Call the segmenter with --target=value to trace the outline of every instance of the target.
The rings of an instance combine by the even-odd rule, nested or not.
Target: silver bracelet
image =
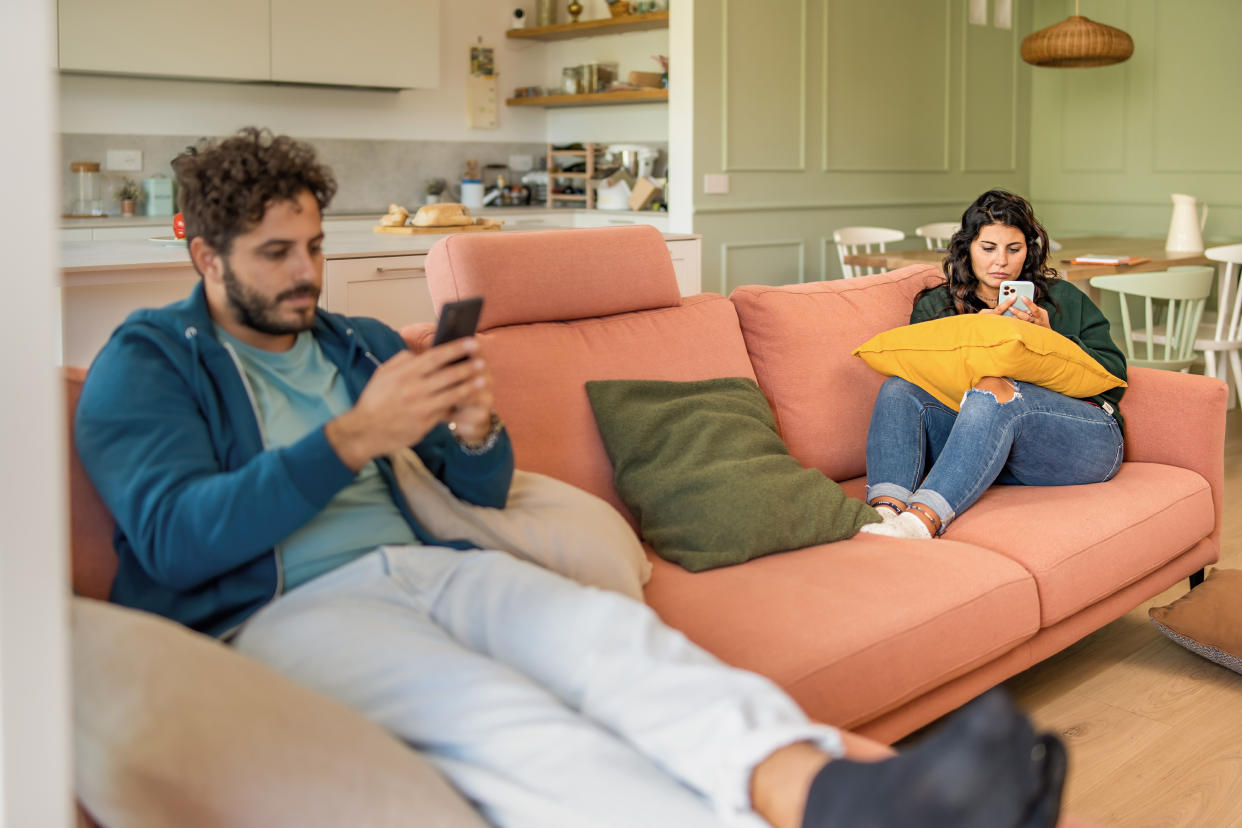
[[[486,435],[480,441],[469,441],[462,438],[457,432],[457,424],[453,421],[448,422],[448,427],[459,447],[466,454],[476,456],[486,454],[496,445],[504,425],[496,413],[492,412],[490,416],[490,427]]]

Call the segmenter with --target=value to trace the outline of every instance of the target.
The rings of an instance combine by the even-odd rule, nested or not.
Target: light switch
[[[703,189],[705,194],[728,194],[730,190],[730,176],[726,174],[705,174],[704,179],[704,185]]]

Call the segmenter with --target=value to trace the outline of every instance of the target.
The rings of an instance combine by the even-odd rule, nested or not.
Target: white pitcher
[[[1208,213],[1208,206],[1191,195],[1173,193],[1171,198],[1174,205],[1166,245],[1167,251],[1180,252],[1200,253],[1205,250],[1202,235]],[[1197,214],[1196,208],[1200,206],[1202,210]]]

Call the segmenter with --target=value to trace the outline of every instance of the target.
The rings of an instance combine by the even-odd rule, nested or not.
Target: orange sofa
[[[644,599],[669,623],[727,662],[766,675],[790,692],[811,716],[887,743],[900,739],[987,689],[1065,647],[1217,559],[1220,539],[1226,385],[1202,376],[1133,368],[1122,408],[1126,418],[1126,460],[1119,474],[1106,484],[1064,487],[994,486],[935,541],[908,541],[861,534],[845,541],[758,558],[743,564],[693,574],[658,557]],[[486,298],[479,332],[496,386],[496,407],[509,427],[519,467],[560,478],[605,498],[638,526],[612,485],[612,472],[583,387],[591,379],[692,380],[736,376],[754,378],[766,395],[791,454],[862,497],[865,437],[880,377],[850,351],[876,333],[907,323],[915,292],[941,278],[937,267],[917,266],[862,278],[775,287],[741,286],[728,298],[710,293],[681,298],[662,236],[650,227],[453,235],[435,245],[427,260],[428,283],[435,304],[477,294]],[[413,326],[404,333],[430,340],[430,326]]]
[[[839,543],[771,555],[740,565],[694,574],[656,558],[645,598],[665,620],[726,661],[767,675],[784,687],[816,718],[847,728],[846,747],[857,758],[887,755],[883,747],[1122,614],[1218,557],[1226,385],[1203,377],[1134,369],[1123,405],[1127,423],[1127,463],[1109,484],[1061,489],[994,487],[938,541],[902,541],[863,535]],[[739,289],[729,298],[708,294],[681,298],[663,238],[649,226],[618,228],[451,236],[433,248],[426,267],[434,301],[485,295],[480,335],[496,382],[498,409],[509,425],[520,468],[550,474],[605,497],[636,525],[612,486],[612,472],[583,389],[587,379],[751,377],[765,390],[791,453],[861,496],[865,431],[879,378],[849,351],[877,332],[906,322],[913,294],[938,275],[924,266],[848,281]],[[211,824],[236,782],[209,789],[198,778],[206,752],[221,749],[219,737],[176,744],[178,758],[156,780],[150,775],[167,722],[127,720],[98,699],[79,663],[75,693],[79,798],[102,824],[125,824],[125,816],[152,803],[134,794],[153,790],[179,825]],[[69,460],[70,532],[77,617],[107,596],[115,568],[109,516],[71,450]],[[135,664],[154,676],[172,648],[199,659],[203,636],[180,628],[181,644],[166,626],[156,631],[162,650],[140,660],[145,644],[127,634],[104,643],[74,632],[75,662],[90,662],[117,687],[144,682]],[[219,695],[227,719],[241,715],[237,692],[199,686],[174,692]],[[165,688],[148,682],[136,690],[131,715],[140,719]],[[146,753],[146,764],[115,760],[102,775],[100,749]],[[65,369],[68,423],[85,371]],[[112,744],[91,731],[99,722],[83,718],[84,698],[112,729]],[[428,804],[444,825],[466,824],[447,798],[442,808]],[[400,824],[410,808],[390,797],[391,822],[377,817],[370,824]],[[1000,529],[1034,515],[1040,531],[1019,535]],[[332,749],[355,756],[337,731],[326,736]],[[392,761],[372,759],[388,783],[393,781]],[[430,342],[431,326],[417,326],[404,332]],[[232,752],[266,750],[241,742]],[[177,709],[176,698],[163,698],[161,709]],[[1068,816],[1061,826],[1084,825]]]

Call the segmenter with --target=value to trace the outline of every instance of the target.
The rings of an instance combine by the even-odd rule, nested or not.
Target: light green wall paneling
[[[800,239],[770,239],[762,241],[749,242],[741,241],[724,243],[720,246],[722,263],[719,284],[712,286],[704,285],[704,289],[727,294],[740,285],[755,284],[778,285],[799,282],[805,266],[805,243]]]
[[[731,171],[803,170],[805,166],[806,73],[806,0],[765,0],[764,4],[743,0],[723,0],[723,128],[724,170]]]
[[[1020,100],[1018,79],[1019,65],[1014,59],[1019,43],[1017,26],[1007,30],[989,26],[969,25],[962,15],[963,41],[967,47],[963,52],[963,67],[961,163],[962,170],[987,172],[1016,170],[1018,161],[1018,128],[1023,123],[1018,114]]]
[[[1014,31],[966,24],[967,0],[775,0],[743,6],[740,0],[676,0],[692,4],[694,71],[690,109],[693,115],[692,190],[692,231],[703,235],[703,289],[727,292],[742,283],[778,284],[840,277],[835,249],[826,243],[835,228],[851,225],[876,225],[899,228],[909,237],[894,247],[922,247],[913,229],[927,222],[956,220],[979,192],[997,185],[1022,193],[1029,187],[1030,71],[1018,58],[1019,33],[1031,31],[1032,0],[1014,0]],[[789,165],[797,137],[807,149],[806,168],[774,171],[749,168],[757,159]],[[704,174],[728,174],[729,194],[702,193]],[[806,90],[799,105],[788,97],[800,74],[790,61],[800,61]],[[758,44],[735,49],[735,38],[749,28],[758,32]],[[787,102],[773,110],[766,99],[775,93]],[[787,79],[786,88],[772,89],[777,77]]]
[[[953,1],[870,0],[864,4],[847,0],[828,0],[825,19],[824,73],[825,77],[823,106],[825,115],[824,169],[846,171],[945,171],[949,167],[950,51],[943,46],[949,42]],[[906,129],[917,124],[920,140],[909,142]]]
[[[1242,172],[1242,112],[1240,87],[1242,59],[1238,37],[1242,26],[1242,4],[1236,0],[1179,0],[1175,3],[1157,2],[1155,9],[1155,28],[1158,35],[1155,46],[1154,110],[1160,115],[1156,121],[1154,170],[1161,172]],[[1194,58],[1212,55],[1214,61]]]
[[[1092,71],[1065,72],[1058,78],[1062,103],[1059,121],[1063,169],[1072,172],[1122,172],[1126,165],[1126,138],[1128,131],[1125,91],[1127,75],[1124,66],[1097,67]]]
[[[1037,70],[1038,74],[1047,73],[1058,86],[1061,104],[1058,121],[1064,170],[1072,172],[1122,171],[1125,167],[1127,134],[1130,130],[1126,96],[1128,64],[1104,67],[1093,67],[1088,70]],[[1126,0],[1092,0],[1090,14],[1103,21],[1127,31],[1131,29]]]
[[[1242,241],[1242,108],[1236,106],[1242,75],[1236,33],[1242,30],[1242,3],[1234,0],[1081,0],[1081,14],[1124,29],[1135,39],[1135,53],[1129,61],[1113,67],[1082,69],[1032,69],[1030,193],[1038,213],[1054,236],[1105,234],[1164,237],[1172,210],[1169,193],[1191,193],[1212,207],[1204,234],[1208,244]],[[1073,0],[1035,0],[1034,29],[1049,25],[1073,13]]]

